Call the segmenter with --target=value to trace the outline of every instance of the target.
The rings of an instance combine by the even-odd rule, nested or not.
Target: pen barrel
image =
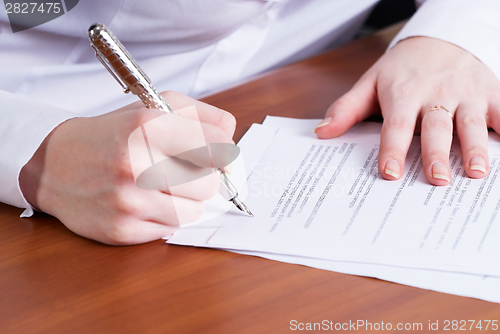
[[[152,85],[150,80],[126,50],[119,40],[115,37],[113,33],[103,25],[99,24],[94,24],[89,29],[89,38],[92,46],[96,52],[97,57],[124,89],[125,93],[131,92],[139,97],[147,108],[155,108],[167,112],[174,113],[173,109],[169,106],[163,98]]]
[[[139,97],[147,108],[153,108],[175,114],[174,111],[152,85],[150,80],[140,68],[121,43],[112,33],[111,31],[101,24],[95,24],[90,27],[88,32],[91,45],[96,52],[96,56],[104,66],[123,88],[126,93],[131,92]],[[238,209],[252,215],[248,208],[237,198],[238,194],[237,190],[222,170],[218,169],[220,177],[220,182],[219,193],[227,200],[233,202]]]
[[[153,86],[144,86],[139,83],[136,85],[136,89],[141,92],[138,94],[136,94],[141,100],[147,108],[153,108],[161,110],[167,112],[176,114],[173,110],[166,102],[163,98],[156,90]]]
[[[225,199],[229,201],[230,201],[237,197],[238,196],[238,192],[234,185],[231,182],[223,171],[219,169],[218,172],[220,176],[220,181],[219,194]]]

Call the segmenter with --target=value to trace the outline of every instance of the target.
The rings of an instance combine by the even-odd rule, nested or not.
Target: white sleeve
[[[389,48],[395,46],[397,42],[412,36],[426,36],[446,41],[454,44],[471,53],[493,71],[500,81],[500,0],[427,0],[422,4],[414,15],[392,41]]]
[[[27,209],[21,215],[25,217],[33,215],[33,210],[22,194],[19,183],[19,178],[20,172],[24,165],[29,161],[43,141],[54,128],[66,120],[77,116],[76,114],[41,103],[11,94],[0,90],[0,201],[14,206]]]

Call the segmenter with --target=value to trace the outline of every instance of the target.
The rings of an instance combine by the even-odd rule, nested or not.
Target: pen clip
[[[116,80],[122,87],[124,92],[126,94],[130,92],[130,88],[123,83],[119,78],[112,70],[108,65],[106,61],[102,58],[99,52],[93,44],[92,46],[93,48],[96,52],[96,57],[103,65],[108,71]]]

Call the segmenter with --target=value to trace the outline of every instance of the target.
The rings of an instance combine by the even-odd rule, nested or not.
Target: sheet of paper
[[[490,140],[491,174],[484,179],[474,180],[465,177],[458,144],[454,143],[450,156],[453,178],[453,183],[446,187],[436,187],[429,185],[422,170],[419,142],[415,140],[409,151],[404,174],[401,180],[390,182],[379,178],[377,166],[379,136],[372,123],[366,123],[340,138],[328,140],[318,140],[310,130],[299,133],[295,130],[280,129],[259,163],[250,176],[248,183],[249,194],[245,201],[256,217],[250,221],[233,214],[227,215],[224,224],[210,239],[209,244],[220,247],[343,261],[351,261],[500,276],[500,225],[495,218],[500,207],[500,182],[496,180],[500,169],[500,145],[496,136]]]
[[[242,152],[235,162],[232,169],[232,175],[228,176],[238,190],[240,199],[245,201],[248,191],[246,185],[247,177],[261,158],[265,151],[272,141],[278,129],[271,127],[265,127],[259,124],[253,124],[245,136],[240,141],[238,145]],[[208,240],[222,223],[226,214],[233,205],[218,195],[206,203],[206,211],[200,219],[193,223],[184,226],[176,232],[168,239],[168,243],[181,245],[200,246],[205,246]],[[236,210],[234,214],[243,216],[248,219],[251,219]]]
[[[363,264],[351,262],[344,262],[301,257],[297,256],[273,254],[260,252],[245,252],[243,251],[238,253],[261,257],[272,260],[289,263],[296,264],[353,275],[372,277],[405,285],[446,293],[467,297],[477,298],[492,302],[500,303],[500,278],[493,276],[486,276],[471,274],[456,273],[443,271],[407,268],[373,264]]]
[[[317,268],[351,274],[374,277],[403,284],[448,293],[482,299],[494,302],[500,302],[500,278],[439,271],[415,269],[381,265],[344,262],[258,252],[240,252],[240,253],[267,258],[273,260],[304,265]],[[263,155],[277,131],[268,126],[295,128],[310,131],[320,120],[302,120],[268,116],[263,124],[267,126],[253,125],[238,144],[245,154],[244,164],[248,174]],[[206,247],[214,247],[208,245],[208,241],[223,221],[225,216],[218,217],[195,226],[180,230],[170,239],[168,243]]]

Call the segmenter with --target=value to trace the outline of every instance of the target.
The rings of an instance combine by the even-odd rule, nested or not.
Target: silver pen
[[[108,28],[101,24],[95,24],[90,27],[88,32],[91,45],[96,52],[96,56],[104,66],[123,88],[125,93],[131,92],[139,97],[147,108],[155,108],[166,112],[175,114],[174,111],[152,85],[150,80],[137,64],[121,43]],[[227,177],[224,171],[217,169],[220,176],[221,185],[218,192],[227,200],[232,202],[239,210],[253,217],[253,215],[243,202],[239,199],[237,190]]]

